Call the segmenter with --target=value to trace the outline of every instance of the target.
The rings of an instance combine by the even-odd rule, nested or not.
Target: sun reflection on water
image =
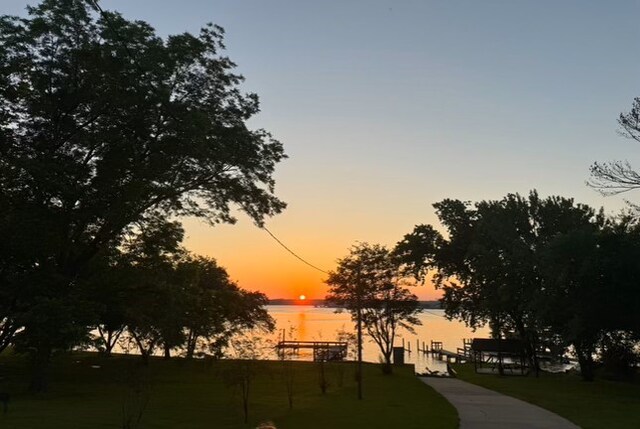
[[[429,312],[422,312],[419,317],[423,325],[416,326],[416,334],[411,334],[403,330],[399,330],[395,345],[400,347],[404,338],[405,348],[411,348],[411,353],[405,353],[405,362],[416,364],[416,371],[423,371],[425,366],[432,370],[444,370],[446,364],[434,359],[429,355],[417,352],[416,347],[418,343],[421,349],[423,342],[427,345],[432,341],[442,341],[444,349],[453,351],[462,346],[463,338],[488,337],[488,328],[482,328],[474,332],[462,322],[445,320],[443,310],[429,310]],[[275,306],[268,306],[269,313],[275,318],[278,333],[294,331],[292,339],[302,341],[312,341],[316,340],[335,341],[339,330],[354,331],[354,324],[351,320],[350,314],[346,312],[336,313],[334,309],[328,308],[298,305],[294,306]],[[379,352],[377,347],[372,341],[365,337],[363,348],[363,355],[366,362],[379,362]],[[306,354],[301,351],[300,359],[311,359],[311,353]]]

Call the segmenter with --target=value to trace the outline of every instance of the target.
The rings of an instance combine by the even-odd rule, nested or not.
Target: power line
[[[105,20],[110,29],[120,41],[127,54],[134,63],[141,73],[142,69],[135,58],[124,40],[121,38],[119,33],[113,27],[110,19],[98,3],[98,0],[87,0]],[[270,231],[264,226],[260,227],[267,232],[274,240],[295,257],[312,268],[325,274],[329,274],[328,272],[310,263],[293,251],[280,240]]]
[[[295,257],[307,265],[318,271],[319,271],[325,274],[329,274],[328,272],[314,265],[307,261],[292,250],[281,241],[268,229],[264,226],[260,227],[267,232],[276,242]]]
[[[137,60],[129,48],[126,42],[119,33],[113,26],[111,20],[99,4],[98,0],[88,0],[89,4],[100,14],[116,37],[119,40],[129,57],[142,74],[143,71]],[[328,272],[307,261],[287,246],[272,233],[266,226],[260,227],[267,232],[276,242],[291,254],[305,264],[318,271],[325,274],[329,274]],[[425,310],[428,313],[436,316],[445,317]]]
[[[312,268],[325,274],[330,274],[326,271],[321,269],[307,261],[303,258],[297,254],[287,246],[280,240],[268,229],[264,226],[262,226],[261,229],[265,230],[276,242],[295,257],[304,263]],[[443,318],[446,318],[446,316],[432,312],[426,309],[422,309],[422,311],[431,315]]]
[[[300,256],[292,250],[287,246],[280,240],[268,229],[264,226],[260,227],[265,231],[281,246],[296,258],[300,260],[300,261],[316,270],[321,272],[325,274],[329,274],[328,272],[312,264]],[[431,315],[443,318],[446,318],[446,316],[440,314],[434,313],[426,309],[422,309],[422,311]]]

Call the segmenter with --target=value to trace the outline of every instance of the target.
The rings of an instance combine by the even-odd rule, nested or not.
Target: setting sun
[[[306,296],[304,295],[300,295],[299,298],[299,300],[303,301],[306,300]]]

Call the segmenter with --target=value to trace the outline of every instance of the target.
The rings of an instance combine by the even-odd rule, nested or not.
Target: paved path
[[[457,379],[445,378],[423,377],[422,381],[432,387],[446,398],[458,411],[460,419],[460,429],[578,429],[579,427],[565,419],[549,411],[528,403]]]

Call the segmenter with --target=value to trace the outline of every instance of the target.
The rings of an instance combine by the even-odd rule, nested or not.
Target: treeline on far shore
[[[317,307],[323,307],[332,308],[337,307],[335,304],[327,302],[325,299],[307,299],[303,301],[298,299],[291,299],[280,298],[276,299],[270,299],[267,305],[287,305],[291,306],[298,305],[305,305]],[[436,300],[431,301],[419,301],[419,308],[430,309],[442,309],[441,302]]]

